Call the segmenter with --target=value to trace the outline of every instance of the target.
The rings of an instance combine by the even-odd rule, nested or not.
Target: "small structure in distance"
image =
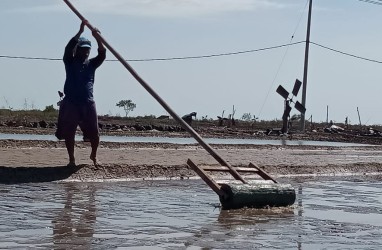
[[[306,108],[298,101],[293,101],[293,96],[297,97],[299,91],[302,84],[301,80],[296,79],[292,92],[292,96],[290,97],[289,98],[290,93],[283,87],[279,85],[276,91],[279,94],[284,98],[284,110],[282,118],[283,122],[282,132],[283,134],[288,133],[289,128],[288,124],[289,124],[290,113],[292,109],[291,104],[292,103],[296,104],[294,106],[301,114],[305,114]]]

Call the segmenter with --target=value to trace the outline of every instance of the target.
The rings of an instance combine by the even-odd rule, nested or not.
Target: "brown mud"
[[[194,171],[189,168],[186,163],[189,158],[199,165],[218,165],[217,161],[198,144],[142,143],[127,143],[101,142],[97,157],[102,163],[98,166],[93,166],[89,158],[90,150],[90,143],[76,142],[75,150],[77,167],[71,168],[66,166],[68,161],[64,141],[0,140],[0,183],[38,182],[60,180],[84,181],[161,179],[184,179],[197,177]],[[355,130],[345,130],[333,133],[328,133],[323,129],[318,129],[319,132],[293,133],[283,136],[271,133],[266,133],[265,127],[237,126],[232,127],[224,126],[217,126],[213,123],[205,124],[201,122],[193,123],[194,129],[204,138],[245,138],[271,140],[285,139],[290,140],[322,141],[364,144],[366,146],[348,146],[340,147],[318,146],[296,146],[248,145],[211,145],[224,160],[236,167],[247,166],[251,162],[258,165],[273,176],[277,177],[295,175],[310,175],[379,174],[382,170],[382,138],[381,133],[360,133]],[[135,125],[112,124],[101,129],[101,135],[146,136],[171,137],[191,137],[186,131],[179,129],[159,131],[153,128],[167,128],[176,126],[169,121],[164,126],[162,121],[153,119],[149,125],[139,125],[147,130],[139,131],[135,129],[137,121],[130,123]],[[0,128],[0,133],[31,134],[54,134],[54,127],[47,127],[8,126],[4,124]]]
[[[217,161],[200,146],[196,144],[183,145],[164,143],[123,143],[101,142],[98,154],[101,165],[93,166],[89,158],[90,150],[89,143],[77,142],[75,150],[77,167],[71,168],[66,166],[67,162],[67,155],[64,142],[60,141],[40,141],[0,140],[0,183],[17,183],[55,181],[61,180],[70,181],[100,181],[133,180],[168,179],[182,179],[197,178],[196,174],[186,163],[189,158],[199,165],[218,165]],[[294,175],[308,176],[321,175],[341,175],[348,174],[365,175],[382,173],[382,145],[351,147],[305,146],[240,145],[212,145],[211,145],[222,158],[235,167],[246,166],[251,162],[255,163],[276,178]],[[252,175],[245,178],[252,178]],[[224,176],[215,176],[219,178]]]

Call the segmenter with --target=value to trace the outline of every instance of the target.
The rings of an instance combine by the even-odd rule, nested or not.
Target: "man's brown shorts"
[[[97,118],[96,106],[94,102],[90,102],[83,104],[75,104],[65,99],[60,103],[60,105],[57,129],[55,134],[58,139],[61,140],[74,137],[78,126],[80,126],[83,133],[84,140],[89,140],[99,138],[98,116]]]

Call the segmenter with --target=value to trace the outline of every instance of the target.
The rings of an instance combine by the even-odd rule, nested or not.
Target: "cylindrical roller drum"
[[[253,208],[274,207],[288,206],[293,205],[296,199],[295,189],[289,184],[269,183],[261,183],[257,184],[221,184],[221,190],[225,192],[227,196],[220,196],[220,200],[223,209],[235,209],[247,207]]]

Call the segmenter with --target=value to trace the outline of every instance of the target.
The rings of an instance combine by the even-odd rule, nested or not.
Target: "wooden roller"
[[[295,189],[290,184],[270,183],[246,184],[234,184],[221,184],[220,189],[226,194],[223,196],[219,196],[220,201],[223,209],[234,209],[247,207],[250,208],[279,207],[288,206],[293,205],[296,199]]]

